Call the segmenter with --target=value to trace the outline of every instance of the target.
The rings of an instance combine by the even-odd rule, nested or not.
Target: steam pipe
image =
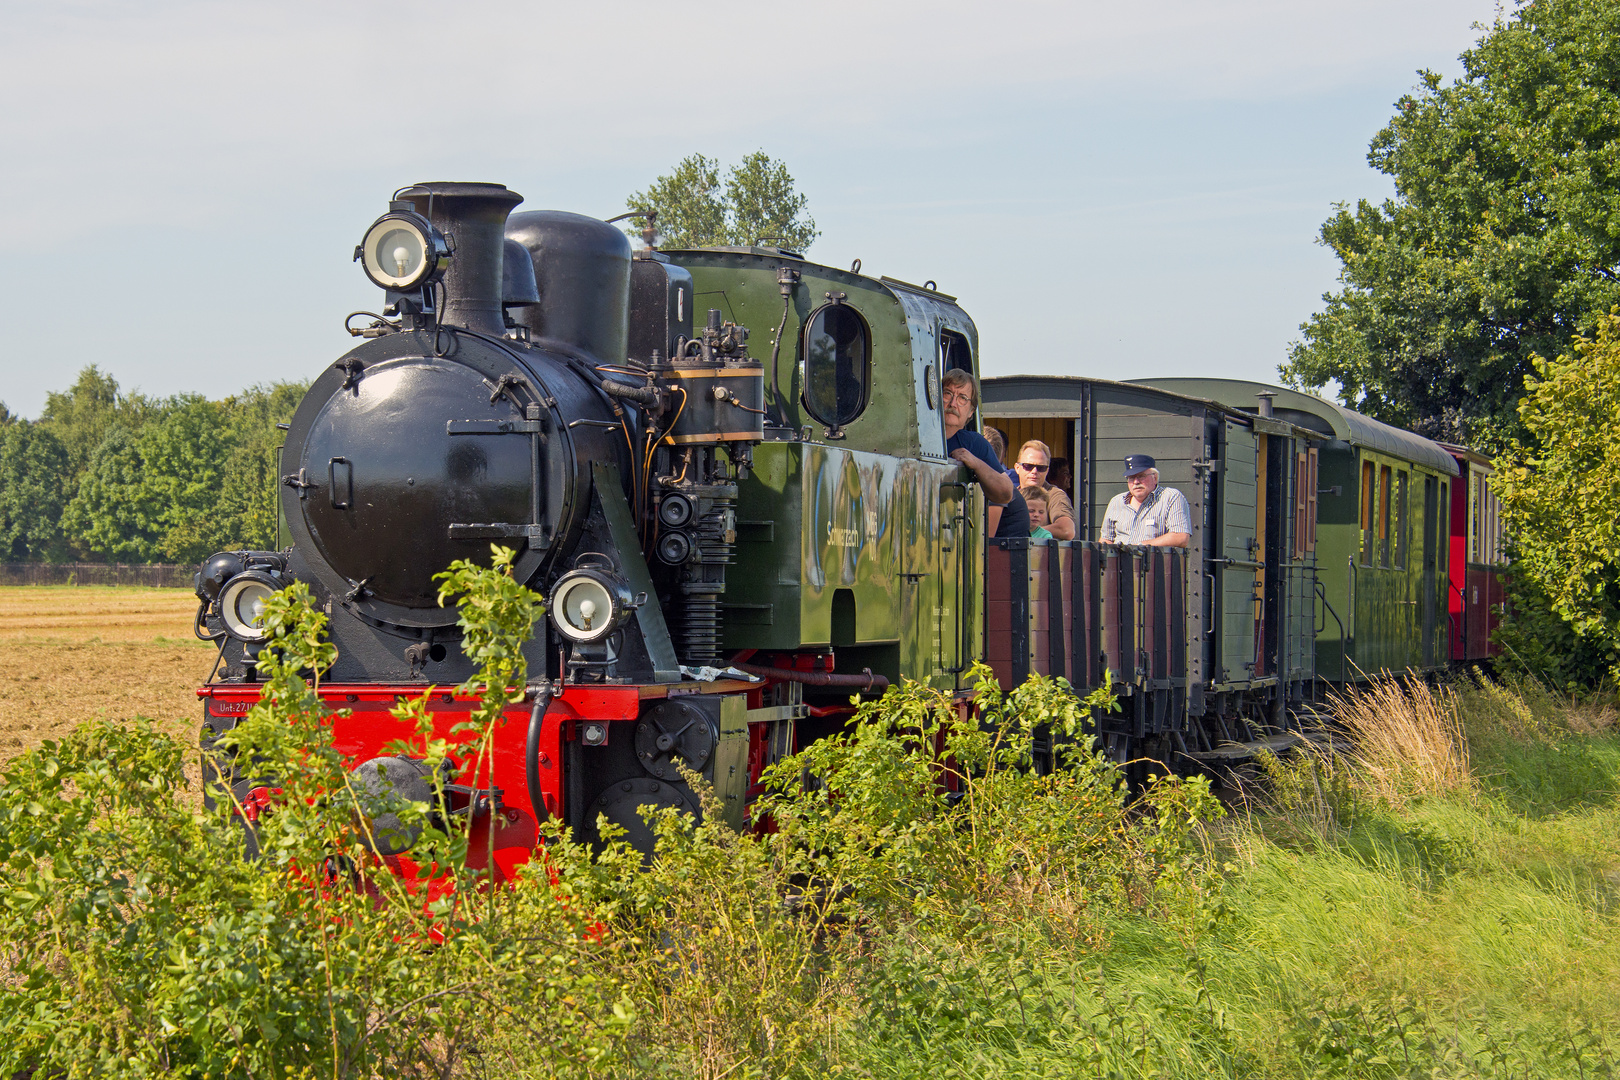
[[[875,674],[867,667],[861,675],[836,674],[825,672],[811,672],[742,663],[733,663],[728,666],[750,674],[811,686],[822,687],[858,689],[864,692],[875,692],[887,689],[890,684],[885,676]]]
[[[601,379],[598,384],[603,392],[613,397],[626,399],[648,408],[656,408],[659,403],[659,391],[653,386],[634,386],[605,379]]]

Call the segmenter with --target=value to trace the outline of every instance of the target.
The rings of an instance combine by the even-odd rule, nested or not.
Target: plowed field
[[[194,741],[201,713],[193,690],[208,675],[214,648],[191,635],[196,598],[184,590],[123,587],[0,587],[0,760],[6,760],[46,739],[61,737],[82,721],[99,718],[121,721],[147,716],[178,737]]]

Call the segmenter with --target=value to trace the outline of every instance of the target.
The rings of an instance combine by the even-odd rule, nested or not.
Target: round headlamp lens
[[[267,634],[260,623],[266,604],[277,589],[275,582],[266,575],[250,572],[231,579],[221,591],[218,602],[220,614],[227,630],[232,636],[242,641],[253,642],[264,640]]]
[[[369,279],[379,287],[401,291],[413,289],[425,282],[436,267],[438,253],[428,231],[431,227],[411,216],[387,216],[374,223],[368,231],[361,245],[362,265]]]
[[[625,586],[611,575],[605,575],[593,570],[578,570],[565,575],[553,588],[551,615],[558,632],[575,643],[590,643],[601,640],[624,621],[630,609],[629,595]]]
[[[374,259],[382,267],[401,280],[409,280],[420,268],[424,258],[424,246],[422,238],[414,229],[404,228],[386,229],[375,242]]]
[[[558,600],[559,627],[565,634],[578,640],[585,640],[598,636],[602,628],[610,623],[613,605],[613,600],[607,589],[599,582],[589,578],[580,578],[570,583],[571,587]]]

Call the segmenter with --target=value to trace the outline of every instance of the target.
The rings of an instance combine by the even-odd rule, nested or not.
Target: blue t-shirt
[[[1013,537],[1027,537],[1031,534],[1027,505],[1018,490],[1018,485],[1015,479],[1013,500],[1003,506],[999,524],[994,536],[998,538]],[[963,428],[947,440],[947,455],[959,448],[966,449],[976,457],[1000,471],[1004,471],[1000,460],[987,440],[978,432]]]

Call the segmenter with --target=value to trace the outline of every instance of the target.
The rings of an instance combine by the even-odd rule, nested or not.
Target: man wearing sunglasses
[[[1127,491],[1115,496],[1109,503],[1101,531],[1101,542],[1168,547],[1185,547],[1190,539],[1190,510],[1185,496],[1176,489],[1158,487],[1159,473],[1151,456],[1138,454],[1125,457],[1124,468]]]
[[[1021,447],[1016,468],[1021,493],[1029,503],[1031,494],[1039,492],[1047,508],[1049,522],[1045,525],[1055,539],[1072,541],[1076,535],[1076,520],[1072,504],[1067,493],[1048,482],[1051,460],[1050,448],[1041,440],[1030,440]]]

